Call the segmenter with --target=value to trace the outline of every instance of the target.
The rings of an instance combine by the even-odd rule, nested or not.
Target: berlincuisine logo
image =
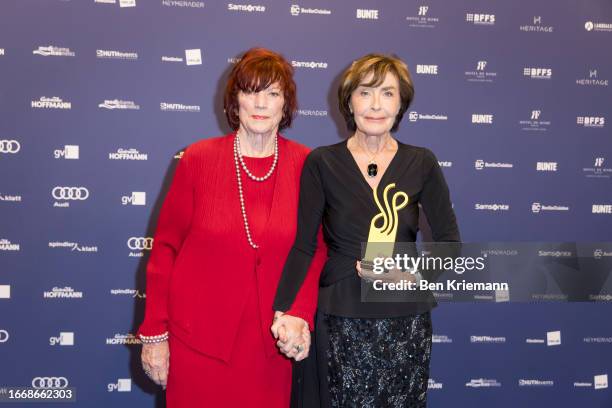
[[[32,51],[34,55],[46,56],[75,57],[75,53],[68,48],[58,47],[50,45],[48,46],[40,46],[36,49]]]

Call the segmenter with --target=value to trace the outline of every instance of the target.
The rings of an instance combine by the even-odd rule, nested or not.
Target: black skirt
[[[302,408],[356,407],[363,408],[403,407],[417,408],[426,407],[431,349],[432,328],[430,312],[402,317],[384,318],[355,318],[334,316],[318,312],[316,318],[316,325],[308,358],[298,363],[294,363],[292,389],[291,408]]]

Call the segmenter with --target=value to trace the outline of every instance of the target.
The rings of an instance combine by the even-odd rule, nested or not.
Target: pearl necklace
[[[241,210],[248,242],[252,248],[257,249],[260,247],[253,241],[248,221],[246,210],[241,178],[240,171],[241,166],[250,179],[260,182],[267,180],[272,174],[278,162],[278,137],[275,135],[274,150],[274,161],[269,171],[262,177],[258,177],[252,174],[247,167],[243,159],[240,148],[240,143],[238,133],[236,133],[233,147],[236,172],[239,195]]]

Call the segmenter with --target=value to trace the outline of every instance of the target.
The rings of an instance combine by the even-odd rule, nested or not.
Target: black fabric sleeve
[[[321,222],[325,204],[325,195],[318,165],[318,149],[314,149],[306,159],[301,173],[296,239],[285,263],[274,301],[274,310],[287,311],[291,306],[304,281],[317,247],[317,235]]]
[[[431,150],[425,149],[423,161],[423,187],[420,200],[422,208],[426,216],[432,232],[432,238],[434,242],[446,242],[450,244],[438,245],[434,244],[430,246],[431,250],[430,256],[437,257],[444,259],[449,257],[453,258],[461,255],[460,234],[455,215],[453,210],[448,187],[437,159]],[[427,270],[422,272],[423,278],[431,282],[437,280],[445,270]]]
[[[424,154],[423,163],[423,187],[420,199],[421,205],[431,228],[433,241],[438,242],[460,242],[460,235],[456,220],[455,214],[453,210],[448,187],[441,169],[435,156],[431,151],[426,149]]]

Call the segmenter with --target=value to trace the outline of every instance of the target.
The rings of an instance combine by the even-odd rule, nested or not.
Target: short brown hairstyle
[[[387,73],[390,72],[398,78],[401,106],[390,132],[395,132],[414,97],[414,89],[412,80],[407,65],[399,58],[393,55],[389,56],[381,54],[369,54],[354,61],[348,69],[343,73],[338,90],[339,108],[346,122],[347,128],[352,132],[356,131],[356,125],[353,114],[350,108],[350,101],[352,93],[361,85],[371,87],[379,86],[384,80]],[[373,75],[372,80],[368,84],[361,83],[371,72]]]
[[[294,114],[297,109],[296,85],[293,79],[293,68],[280,54],[264,48],[253,48],[248,50],[230,72],[224,96],[224,109],[229,126],[234,130],[238,129],[240,123],[238,113],[238,91],[249,92],[258,92],[277,82],[280,84],[284,97],[283,116],[279,125],[279,131],[291,126]]]

